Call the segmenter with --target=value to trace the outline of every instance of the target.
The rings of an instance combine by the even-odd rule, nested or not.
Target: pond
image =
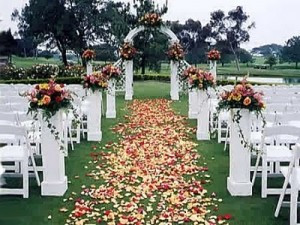
[[[249,82],[262,83],[281,84],[300,84],[300,78],[285,78],[261,77],[250,77],[247,79]],[[234,81],[236,80],[236,76],[219,76],[220,78],[220,80],[225,80]],[[243,79],[243,77],[238,77],[237,80],[239,80],[239,81]]]

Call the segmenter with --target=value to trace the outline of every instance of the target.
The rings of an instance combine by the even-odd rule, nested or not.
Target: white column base
[[[252,196],[252,186],[251,182],[243,183],[238,183],[229,178],[228,176],[227,181],[227,189],[231,195],[232,196]]]
[[[131,95],[125,95],[125,100],[131,101],[133,98],[133,96]]]
[[[88,141],[96,141],[94,142],[101,141],[102,139],[102,132],[99,132],[95,133],[89,132],[87,136]]]
[[[176,101],[180,100],[179,99],[179,94],[177,93],[173,93],[175,94],[171,94],[171,100]]]
[[[65,176],[62,181],[58,182],[49,182],[43,181],[41,184],[41,195],[44,196],[63,196],[67,190],[68,188],[67,177]]]
[[[116,111],[112,111],[110,112],[106,112],[106,118],[112,119],[116,118]]]
[[[198,132],[197,130],[197,140],[210,140],[210,134],[208,133]]]

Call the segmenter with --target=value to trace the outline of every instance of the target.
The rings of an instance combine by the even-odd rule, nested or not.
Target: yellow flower
[[[240,101],[242,97],[242,95],[238,93],[239,94],[234,94],[232,97],[232,99],[236,101]]]
[[[41,84],[39,85],[40,89],[48,90],[49,89],[49,85],[46,83]]]
[[[191,76],[192,80],[197,80],[197,75],[193,75]]]

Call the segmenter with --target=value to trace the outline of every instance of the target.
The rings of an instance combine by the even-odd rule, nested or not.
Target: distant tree
[[[290,62],[292,62],[296,63],[296,69],[298,68],[298,64],[300,61],[300,36],[296,36],[288,40],[286,44],[283,48],[282,52],[282,56],[283,60]]]
[[[16,39],[17,43],[17,48],[16,55],[20,56],[21,57],[33,57],[36,55],[37,47],[39,43],[38,42],[34,37],[30,36],[25,36],[27,37],[23,37],[20,39]]]
[[[226,43],[229,48],[234,56],[234,57],[238,71],[240,71],[239,60],[237,52],[237,49],[239,49],[241,44],[250,40],[249,30],[254,27],[254,23],[248,23],[249,16],[246,14],[241,6],[238,6],[237,8],[228,12],[227,16],[223,11],[219,10],[212,13],[211,14],[210,26],[212,31],[211,36],[218,41],[222,41]]]
[[[253,57],[252,57],[251,53],[250,53],[246,50],[242,48],[241,48],[237,51],[238,53],[240,62],[243,63],[245,63],[247,66],[248,68],[249,64],[249,63],[253,63],[254,61]]]
[[[253,48],[251,52],[254,54],[260,54],[264,56],[265,57],[270,56],[268,55],[274,54],[279,55],[281,52],[283,48],[283,46],[276,44],[267,44],[269,45],[264,45],[259,47]]]
[[[96,45],[92,47],[95,50],[96,54],[96,60],[100,61],[109,62],[115,61],[117,58],[117,48],[108,44],[99,44],[101,45]]]
[[[12,54],[16,52],[17,43],[13,36],[12,35],[11,30],[7,30],[9,31],[4,31],[0,32],[0,55],[8,56],[10,61],[11,61],[11,58]]]
[[[271,68],[275,65],[277,64],[277,58],[273,55],[271,55],[267,57],[265,61],[265,64],[268,64],[270,67]]]

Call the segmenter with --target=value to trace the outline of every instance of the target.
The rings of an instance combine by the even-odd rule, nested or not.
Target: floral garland
[[[163,23],[161,16],[157,13],[147,13],[139,19],[140,26],[141,25],[148,27],[158,27],[162,25]]]
[[[51,124],[50,120],[58,111],[62,109],[67,110],[72,110],[75,118],[78,118],[78,114],[72,104],[73,99],[73,95],[70,91],[65,88],[64,84],[60,84],[56,83],[54,79],[50,79],[48,83],[44,83],[36,85],[32,90],[25,93],[21,96],[27,97],[29,103],[28,114],[34,114],[33,118],[38,121],[38,114],[41,109],[42,113],[42,118],[48,123],[48,127],[53,135],[54,134],[56,140],[59,140],[59,134],[56,130],[56,127]]]
[[[88,50],[85,50],[82,56],[83,60],[84,58],[86,62],[88,62],[94,59],[95,59],[96,55],[95,51],[90,49],[86,49]]]
[[[101,72],[93,72],[92,74],[88,75],[84,75],[83,78],[83,86],[85,89],[89,89],[93,92],[97,91],[98,90],[104,90],[108,88],[108,76],[107,76]]]
[[[120,57],[124,60],[132,60],[136,54],[137,52],[136,48],[134,48],[132,44],[128,42],[125,42],[120,49]]]
[[[184,51],[182,46],[178,43],[175,43],[171,45],[167,53],[169,60],[179,61],[184,59]]]
[[[102,72],[103,76],[107,77],[107,79],[116,79],[118,80],[121,76],[121,72],[119,68],[115,66],[111,65],[105,65],[107,66],[103,67]]]
[[[249,149],[252,151],[258,152],[258,151],[253,144],[248,142],[245,137],[239,123],[242,117],[240,113],[241,109],[246,109],[250,111],[255,113],[257,117],[261,116],[263,123],[263,128],[265,127],[266,123],[264,116],[262,114],[263,109],[265,109],[265,104],[263,100],[263,92],[255,92],[251,84],[249,84],[245,78],[238,84],[234,86],[233,90],[229,91],[226,91],[220,95],[221,99],[218,105],[217,111],[219,112],[223,110],[239,109],[233,116],[232,121],[237,123],[242,143],[244,147]]]
[[[215,87],[216,83],[214,76],[209,72],[202,70],[192,66],[185,70],[183,74],[184,79],[187,79],[190,85],[191,89],[196,88],[207,91],[209,87]]]
[[[215,49],[212,50],[207,53],[207,56],[210,61],[211,60],[220,60],[221,59],[221,55],[219,51]]]

